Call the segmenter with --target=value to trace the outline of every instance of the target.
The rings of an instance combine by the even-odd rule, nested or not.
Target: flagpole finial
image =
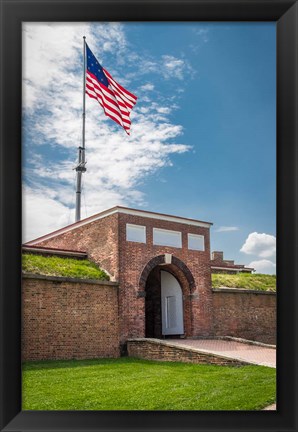
[[[86,39],[86,36],[83,36],[83,39]]]

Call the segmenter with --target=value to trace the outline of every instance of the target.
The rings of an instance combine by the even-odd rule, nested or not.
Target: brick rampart
[[[32,275],[24,275],[22,286],[22,355],[24,361],[34,360],[65,359],[81,359],[107,357],[119,357],[118,298],[118,288],[117,283],[80,280],[73,279]]]
[[[272,292],[252,291],[240,289],[223,288],[221,289],[213,289],[214,327],[214,336],[232,336],[265,343],[270,344],[276,344],[276,293]]]
[[[210,234],[208,225],[194,225],[186,221],[180,222],[167,219],[119,212],[72,228],[34,244],[39,246],[86,251],[89,258],[110,274],[113,280],[119,281],[118,301],[119,311],[119,329],[120,341],[124,353],[126,340],[130,338],[160,337],[161,330],[160,285],[159,274],[161,270],[170,272],[178,281],[181,287],[183,298],[184,336],[192,337],[232,336],[269,343],[275,343],[275,333],[276,329],[275,314],[276,301],[275,294],[260,292],[251,292],[211,290]],[[182,247],[163,246],[154,244],[153,237],[154,228],[163,229],[181,232]],[[126,224],[140,225],[146,227],[146,243],[126,241]],[[205,250],[191,250],[188,246],[188,234],[203,235],[205,240]],[[165,262],[165,254],[171,257],[171,261]]]
[[[133,357],[150,360],[180,362],[202,364],[229,365],[230,366],[240,366],[248,363],[235,359],[231,359],[226,357],[208,353],[205,353],[201,351],[190,348],[180,347],[169,342],[160,341],[155,339],[131,339],[127,341],[128,356]]]

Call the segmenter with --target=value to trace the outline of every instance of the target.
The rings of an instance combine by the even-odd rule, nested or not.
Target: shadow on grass
[[[132,361],[141,362],[143,361],[135,358],[121,357],[123,358],[101,358],[77,360],[76,359],[70,360],[52,360],[36,361],[24,362],[22,366],[23,370],[35,370],[48,369],[71,368],[75,368],[85,366],[90,366],[103,365],[107,364],[111,365],[114,363],[115,365],[120,363],[124,364]]]
[[[162,365],[173,369],[182,367],[187,368],[199,367],[203,366],[211,371],[214,370],[214,372],[218,371],[218,365],[206,364],[201,364],[178,362],[148,360],[131,357],[121,357],[119,358],[99,358],[83,360],[51,360],[37,361],[23,362],[22,367],[23,371],[33,371],[51,369],[69,369],[92,366],[108,365],[117,367],[117,366],[126,364],[130,367],[133,362],[137,365],[147,365],[159,367]],[[236,366],[222,366],[222,368],[231,369],[245,368],[250,367],[267,368],[266,366],[262,366],[247,364],[249,365]]]

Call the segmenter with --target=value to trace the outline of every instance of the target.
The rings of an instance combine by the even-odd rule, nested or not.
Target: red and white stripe
[[[129,136],[131,123],[130,118],[130,113],[137,101],[137,97],[125,89],[111,77],[111,75],[104,68],[103,70],[110,85],[107,87],[98,81],[95,75],[86,70],[86,93],[92,98],[96,99],[103,108],[106,115],[123,127]]]

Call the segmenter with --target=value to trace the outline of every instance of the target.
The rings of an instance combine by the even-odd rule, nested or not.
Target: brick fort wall
[[[271,344],[276,344],[276,293],[257,291],[250,291],[238,289],[213,289],[214,323],[214,336],[231,336]]]
[[[119,338],[118,315],[117,284],[112,282],[91,282],[64,278],[29,275],[23,276],[22,291],[22,357],[24,361],[39,360],[76,359],[82,359],[106,357],[119,357]]]
[[[38,245],[66,249],[82,250],[88,252],[88,257],[109,273],[112,279],[118,281],[119,333],[121,346],[130,338],[142,338],[146,336],[146,326],[159,327],[154,337],[158,337],[160,332],[160,324],[156,317],[152,323],[147,317],[154,304],[156,315],[160,313],[160,305],[155,301],[159,294],[157,284],[160,270],[170,271],[180,282],[183,296],[184,330],[186,337],[234,336],[263,342],[274,343],[276,330],[275,313],[276,302],[275,295],[261,292],[253,293],[227,291],[211,289],[210,233],[207,227],[155,218],[118,212],[70,230],[38,243]],[[153,227],[182,232],[182,248],[153,245]],[[126,241],[126,223],[146,226],[146,243]],[[205,239],[205,251],[196,251],[188,249],[187,233],[203,235]],[[158,260],[166,254],[172,255],[172,264],[165,264],[164,260]],[[186,270],[176,265],[178,261],[186,266]],[[151,337],[155,330],[151,330],[147,336]],[[148,267],[154,274],[146,271]],[[151,288],[157,292],[149,293]],[[190,283],[190,274],[194,283]]]

